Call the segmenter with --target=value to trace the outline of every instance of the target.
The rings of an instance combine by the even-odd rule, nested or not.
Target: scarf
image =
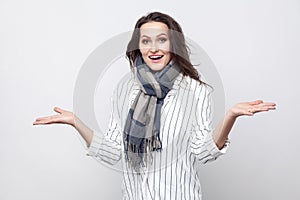
[[[134,63],[134,71],[135,78],[139,85],[140,89],[130,109],[126,120],[123,134],[123,138],[125,154],[125,158],[136,172],[139,172],[141,167],[146,167],[148,162],[152,162],[152,157],[151,152],[156,151],[160,151],[162,148],[162,144],[160,138],[160,131],[161,109],[165,98],[168,92],[172,89],[174,82],[180,71],[179,67],[175,65],[172,65],[172,61],[164,67],[161,71],[153,72],[144,62],[141,56],[138,56]]]

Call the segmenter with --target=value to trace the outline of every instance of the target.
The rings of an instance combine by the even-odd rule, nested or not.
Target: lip
[[[154,63],[157,63],[161,61],[164,56],[165,55],[159,54],[152,54],[148,56],[149,60]],[[150,58],[153,57],[161,57],[157,59]]]

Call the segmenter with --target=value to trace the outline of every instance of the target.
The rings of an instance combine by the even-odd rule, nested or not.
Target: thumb
[[[257,100],[249,103],[251,104],[249,105],[255,105],[263,103],[263,101],[261,100]]]
[[[56,112],[60,113],[60,114],[64,112],[65,110],[62,109],[58,107],[54,107],[53,111],[54,110]]]

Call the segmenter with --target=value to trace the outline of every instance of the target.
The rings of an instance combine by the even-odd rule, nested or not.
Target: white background
[[[74,85],[81,66],[90,53],[103,42],[115,35],[132,29],[137,19],[149,11],[161,11],[170,14],[181,24],[185,34],[202,46],[215,64],[222,79],[225,91],[227,109],[237,102],[260,99],[277,102],[278,110],[239,119],[231,134],[231,146],[228,154],[215,162],[201,167],[201,180],[205,200],[215,200],[219,199],[232,200],[299,199],[300,169],[299,155],[300,147],[299,125],[300,97],[299,91],[300,43],[300,2],[296,0],[268,0],[258,1],[252,0],[196,1],[100,1],[56,0],[48,1],[26,0],[1,0],[0,5],[0,115],[1,121],[0,144],[0,200],[44,200],[121,199],[121,174],[98,163],[93,159],[84,155],[86,151],[74,129],[65,125],[31,126],[36,117],[54,114],[52,109],[55,105],[72,111]],[[105,110],[103,121],[108,120],[109,112]]]

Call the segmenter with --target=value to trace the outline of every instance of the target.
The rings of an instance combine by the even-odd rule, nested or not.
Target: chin
[[[151,70],[155,71],[159,71],[163,69],[165,66],[164,64],[151,64],[153,63],[147,65],[149,66]]]

